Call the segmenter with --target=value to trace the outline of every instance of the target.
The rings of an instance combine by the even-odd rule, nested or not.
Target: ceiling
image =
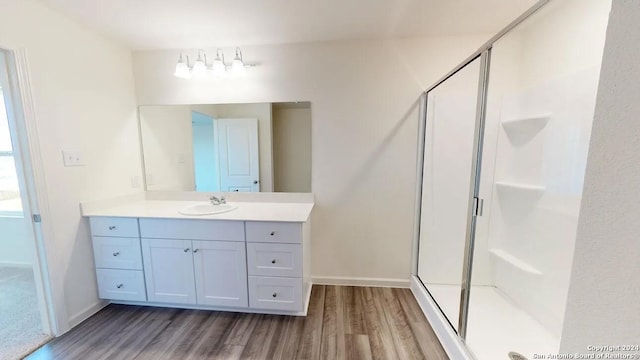
[[[488,34],[497,32],[533,4],[536,0],[179,0],[40,0],[47,5],[62,12],[97,31],[126,45],[135,50],[152,49],[170,49],[246,45],[274,44],[304,42],[422,36],[429,35],[452,35],[478,33]]]

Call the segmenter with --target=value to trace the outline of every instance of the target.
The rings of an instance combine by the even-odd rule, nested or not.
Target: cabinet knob
[[[196,253],[200,250],[198,249],[194,249],[193,252]]]
[[[272,295],[273,298],[276,298],[277,297],[277,293],[275,291]]]
[[[276,259],[272,259],[271,263],[274,264],[276,264]]]
[[[186,253],[190,251],[190,249],[189,248],[185,248],[183,251]]]
[[[118,288],[119,289],[123,287],[123,284],[119,284],[115,286]]]
[[[119,250],[118,252],[114,252],[113,255],[115,257],[119,256],[120,254]]]
[[[271,231],[273,232],[270,232],[270,236],[274,236],[275,235],[275,231]]]
[[[116,228],[116,226],[114,225],[112,225],[107,228],[110,230],[115,230]]]

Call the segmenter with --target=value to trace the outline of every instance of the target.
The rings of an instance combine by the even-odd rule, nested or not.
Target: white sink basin
[[[196,216],[217,214],[231,211],[236,209],[238,207],[233,205],[227,204],[214,205],[210,203],[200,203],[187,206],[180,210],[179,211],[180,214],[187,215]]]

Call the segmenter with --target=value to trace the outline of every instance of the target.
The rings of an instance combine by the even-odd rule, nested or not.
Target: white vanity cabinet
[[[267,222],[246,222],[246,236],[248,257],[249,285],[249,301],[252,308],[299,311],[303,311],[303,281],[302,260],[303,225],[299,223]]]
[[[244,223],[233,221],[140,219],[140,228],[148,297],[149,301],[173,303],[239,307],[247,307],[246,255],[244,237]]]
[[[130,303],[160,306],[178,306],[211,309],[299,315],[306,314],[310,290],[309,222],[234,221],[230,220],[163,218],[123,218],[94,216],[90,218],[98,283],[101,298],[123,303]]]
[[[132,218],[92,217],[90,221],[99,295],[102,299],[136,301],[147,301],[142,264],[142,259],[138,226],[138,219]]]

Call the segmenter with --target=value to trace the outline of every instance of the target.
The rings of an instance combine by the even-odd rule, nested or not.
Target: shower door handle
[[[474,197],[474,211],[473,213],[475,217],[483,216],[484,199],[479,199],[481,198]]]

